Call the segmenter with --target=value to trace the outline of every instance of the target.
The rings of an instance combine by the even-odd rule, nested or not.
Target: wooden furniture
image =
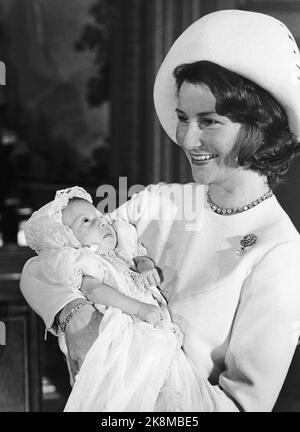
[[[0,345],[0,412],[30,411],[40,411],[41,399],[40,348],[42,336],[41,331],[41,321],[26,303],[20,291],[19,286],[20,275],[24,264],[34,253],[25,247],[18,247],[13,245],[0,248],[0,318],[2,333],[0,342],[6,345]],[[3,333],[4,325],[5,327],[5,339]]]

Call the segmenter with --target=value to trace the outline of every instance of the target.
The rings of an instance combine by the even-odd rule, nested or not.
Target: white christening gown
[[[196,374],[192,365],[181,348],[183,336],[178,326],[172,323],[166,302],[158,289],[154,286],[149,289],[144,287],[142,275],[130,270],[124,259],[124,249],[119,248],[106,256],[100,256],[89,250],[69,250],[67,254],[76,254],[76,258],[68,259],[64,258],[64,274],[90,275],[116,288],[121,292],[138,300],[160,306],[166,318],[156,327],[127,314],[116,308],[96,305],[104,315],[99,327],[99,336],[88,352],[76,379],[65,408],[66,412],[81,412],[85,411],[104,412],[180,411],[201,411],[201,397]],[[122,241],[128,239],[127,245],[131,244],[136,235],[134,227],[122,225]],[[66,261],[71,270],[66,272]],[[120,225],[117,232],[120,239]],[[131,249],[130,254],[135,255]]]

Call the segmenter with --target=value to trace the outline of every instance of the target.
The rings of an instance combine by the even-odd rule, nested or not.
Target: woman
[[[292,223],[277,201],[270,187],[287,171],[291,161],[299,151],[300,123],[300,54],[292,36],[282,23],[265,15],[240,11],[221,11],[203,17],[187,29],[172,46],[157,75],[154,91],[155,106],[160,122],[169,136],[182,147],[190,163],[195,183],[184,185],[157,185],[138,194],[111,216],[135,223],[142,242],[147,246],[149,253],[162,269],[165,280],[162,288],[167,291],[172,318],[184,333],[183,347],[198,374],[201,397],[198,411],[272,411],[286,375],[299,337],[300,307],[300,237]],[[70,356],[79,366],[96,335],[99,320],[91,306],[79,307],[82,301],[60,286],[53,298],[53,286],[38,284],[38,261],[32,260],[25,267],[22,279],[22,290],[28,301],[43,318],[48,328],[52,328],[55,315],[59,324],[70,311],[71,318],[66,328],[66,338]],[[202,204],[195,215],[188,204],[196,198]],[[94,281],[85,279],[83,289],[86,293],[93,287]],[[163,208],[166,202],[170,210],[166,218]]]

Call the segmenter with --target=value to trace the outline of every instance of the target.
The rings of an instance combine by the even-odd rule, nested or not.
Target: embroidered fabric
[[[81,245],[69,227],[63,225],[62,220],[62,210],[67,207],[69,200],[76,197],[84,199],[92,203],[92,197],[83,188],[77,186],[57,191],[54,200],[44,206],[35,212],[33,214],[25,225],[25,235],[28,246],[38,253],[47,253],[48,249],[59,248],[67,246],[79,248]]]
[[[145,287],[144,280],[142,275],[134,271],[129,268],[130,261],[126,253],[118,248],[115,248],[114,250],[104,254],[99,254],[100,257],[103,257],[113,265],[115,269],[122,273],[127,285],[127,290],[123,293],[125,294],[145,302],[145,297],[148,297],[150,303],[156,304],[155,301],[161,302],[161,298],[159,298],[155,293],[153,294],[151,290]],[[109,278],[106,272],[106,281],[109,285],[113,283]],[[155,300],[153,303],[153,299]]]
[[[118,265],[120,259],[126,263],[126,265],[131,265],[133,262],[131,258],[124,250],[120,249],[120,247],[116,247],[112,250],[106,252],[102,252],[98,250],[98,246],[97,249],[94,249],[94,252],[105,258],[115,261]]]
[[[170,366],[167,373],[168,374],[158,396],[157,401],[155,408],[155,411],[166,412],[184,412],[184,403],[183,405],[184,396],[183,392],[177,390],[174,385],[172,381],[170,376],[171,372],[171,366]]]
[[[147,255],[147,250],[143,245],[143,244],[138,242],[137,247],[137,254],[135,255],[139,256],[143,256]]]

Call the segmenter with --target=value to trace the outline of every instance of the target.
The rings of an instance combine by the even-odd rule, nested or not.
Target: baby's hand
[[[162,281],[160,276],[156,268],[155,267],[154,263],[149,257],[143,256],[141,257],[137,257],[134,259],[136,264],[137,271],[143,276],[145,286],[148,288],[153,285],[158,286],[160,285]]]
[[[161,284],[161,280],[159,275],[156,269],[149,269],[141,272],[141,273],[143,277],[146,288],[148,288],[153,285],[158,286]]]
[[[164,317],[162,311],[157,307],[153,305],[143,303],[140,307],[137,312],[137,317],[141,319],[142,320],[154,325],[158,324]]]

